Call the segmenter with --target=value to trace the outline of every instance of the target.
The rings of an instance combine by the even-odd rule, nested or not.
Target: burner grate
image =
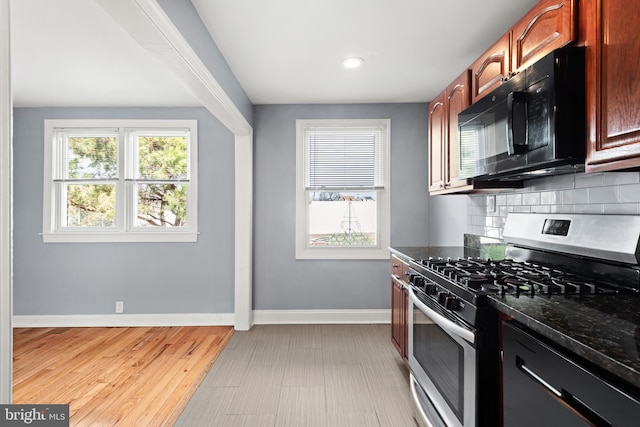
[[[605,285],[596,281],[554,268],[532,262],[509,259],[494,261],[490,259],[466,258],[451,259],[435,258],[426,259],[419,262],[428,269],[438,273],[453,282],[469,291],[479,294],[498,294],[502,296],[509,294],[518,297],[522,295],[533,297],[537,295],[571,295],[602,294],[618,293],[617,289]]]

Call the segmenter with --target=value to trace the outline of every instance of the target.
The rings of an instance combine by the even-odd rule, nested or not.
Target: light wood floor
[[[236,331],[176,422],[176,426],[271,426],[311,426],[332,427],[339,426],[388,427],[416,426],[408,382],[408,371],[390,341],[390,325],[259,325],[246,332]]]
[[[56,404],[70,404],[70,425],[75,426],[172,426],[233,332],[232,327],[177,327],[155,328],[136,327],[132,328],[58,328],[14,329],[14,372],[13,403]]]

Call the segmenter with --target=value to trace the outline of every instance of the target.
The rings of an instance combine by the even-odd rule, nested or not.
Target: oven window
[[[462,423],[464,410],[464,348],[453,339],[419,310],[414,310],[413,338],[414,336],[413,348],[414,356],[447,403],[449,407],[458,419]]]

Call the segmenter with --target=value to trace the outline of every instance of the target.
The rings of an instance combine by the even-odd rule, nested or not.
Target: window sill
[[[386,259],[390,259],[390,254],[387,248],[374,247],[370,248],[340,248],[332,247],[328,248],[309,248],[299,249],[296,253],[296,259],[314,259],[319,260],[323,259],[338,260],[365,260]]]
[[[86,233],[61,232],[57,233],[42,233],[44,243],[113,243],[124,242],[129,243],[160,242],[190,242],[197,242],[198,232],[166,232],[162,233],[154,232],[138,232],[116,233]]]

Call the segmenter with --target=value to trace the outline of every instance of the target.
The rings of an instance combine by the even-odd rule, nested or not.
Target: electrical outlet
[[[495,213],[496,211],[496,197],[495,195],[491,195],[487,197],[487,213]]]
[[[123,313],[124,311],[124,302],[122,301],[116,301],[116,305],[115,310],[116,313]]]

